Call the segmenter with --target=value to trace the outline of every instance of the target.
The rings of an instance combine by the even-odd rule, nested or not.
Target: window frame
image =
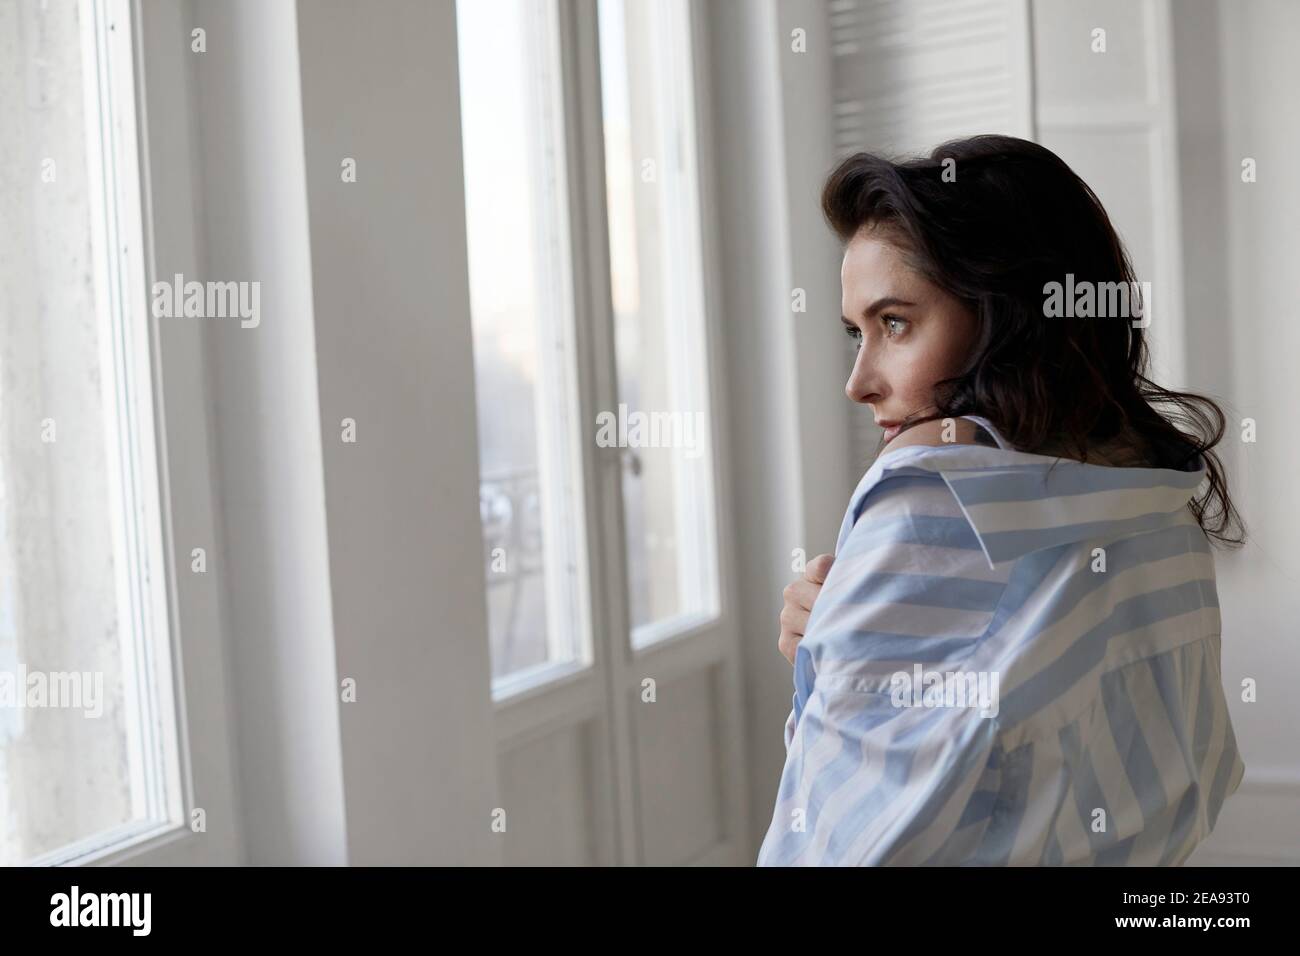
[[[193,172],[198,154],[191,119],[193,97],[189,39],[189,4],[151,4],[146,17],[141,0],[81,0],[83,50],[94,26],[92,12],[110,26],[98,32],[107,60],[95,82],[108,82],[116,109],[109,161],[114,163],[118,225],[112,233],[126,245],[111,267],[126,263],[118,302],[144,321],[145,339],[132,350],[133,376],[139,385],[130,412],[142,427],[134,429],[142,471],[138,492],[155,496],[142,510],[155,516],[140,535],[152,552],[148,574],[158,574],[157,582],[132,582],[152,592],[155,649],[159,659],[156,722],[180,791],[172,794],[166,823],[112,828],[31,861],[31,865],[234,865],[242,858],[234,781],[233,731],[227,699],[227,644],[222,601],[216,489],[211,466],[212,426],[205,331],[201,323],[177,324],[151,316],[147,292],[155,278],[169,279],[174,273],[201,274]],[[207,572],[190,572],[191,547],[206,548]],[[197,833],[190,827],[193,809],[203,808],[206,829]]]
[[[647,649],[660,642],[710,626],[720,615],[722,604],[718,539],[720,494],[717,482],[717,434],[711,383],[721,367],[711,362],[709,274],[704,262],[707,226],[703,211],[705,132],[699,116],[706,108],[696,67],[701,60],[699,41],[703,27],[688,0],[653,6],[649,34],[668,43],[666,48],[674,62],[666,71],[667,86],[655,87],[653,97],[657,120],[682,119],[683,126],[655,123],[655,146],[662,165],[658,175],[671,178],[674,153],[684,169],[687,189],[681,191],[663,190],[656,200],[663,217],[661,230],[646,233],[633,215],[636,249],[652,245],[664,279],[676,280],[662,291],[669,315],[686,315],[686,326],[678,328],[670,317],[664,318],[668,378],[686,413],[700,412],[705,428],[695,439],[704,443],[702,470],[684,466],[679,458],[671,463],[674,538],[692,544],[674,555],[678,610],[671,615],[631,626],[629,641],[635,650]],[[601,133],[603,144],[605,76],[599,46],[604,33],[598,24],[597,61],[601,66]],[[596,0],[598,22],[602,3],[623,4],[626,0]],[[617,314],[611,301],[609,321],[617,329]]]
[[[586,670],[592,665],[591,596],[588,592],[587,556],[583,546],[586,489],[581,479],[583,427],[578,407],[573,285],[574,265],[568,258],[572,250],[569,195],[572,189],[566,151],[565,127],[569,105],[564,98],[558,9],[555,3],[528,4],[524,7],[530,22],[523,27],[525,34],[546,48],[530,50],[546,73],[530,91],[535,101],[529,119],[544,144],[555,145],[555,156],[543,149],[532,161],[548,184],[531,196],[534,243],[542,276],[551,273],[531,319],[535,324],[537,372],[533,398],[538,440],[537,478],[541,507],[546,660],[492,676],[493,699],[503,699]],[[457,5],[457,50],[464,38]],[[480,490],[486,476],[480,458],[478,465]],[[471,294],[473,279],[473,250],[466,245],[471,258]],[[549,212],[559,213],[555,222],[547,221]],[[464,150],[465,127],[463,119],[460,131]],[[519,555],[508,555],[507,561],[520,561]],[[493,582],[487,581],[489,599]]]

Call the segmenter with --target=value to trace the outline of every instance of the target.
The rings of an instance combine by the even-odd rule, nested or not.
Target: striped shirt
[[[984,419],[972,418],[996,438],[997,445],[904,446],[880,455],[856,488],[839,534],[835,558],[796,652],[793,708],[784,731],[787,753],[771,823],[759,853],[758,865],[966,864],[971,865],[1179,865],[1214,826],[1223,803],[1244,773],[1222,686],[1219,611],[1210,545],[1187,506],[1206,471],[1110,467],[1016,452]]]

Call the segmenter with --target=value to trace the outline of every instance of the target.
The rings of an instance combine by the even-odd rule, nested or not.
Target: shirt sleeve
[[[786,720],[784,730],[784,741],[786,750],[788,754],[797,722],[797,716],[795,708],[795,703],[792,699],[792,709]]]
[[[758,859],[760,865],[958,864],[965,859],[980,835],[981,807],[996,793],[997,761],[996,681],[981,674],[962,671],[962,662],[989,630],[1006,587],[1010,569],[990,569],[972,529],[943,483],[912,485],[902,482],[887,486],[863,509],[837,556],[797,651],[795,707],[787,724],[787,753],[772,821]]]
[[[969,861],[988,822],[980,808],[997,793],[996,728],[993,721],[940,709],[926,710],[894,707],[888,695],[816,688],[792,738],[770,827],[759,857],[759,865],[957,865]]]

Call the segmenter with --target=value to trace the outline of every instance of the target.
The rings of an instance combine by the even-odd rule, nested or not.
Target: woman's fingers
[[[778,650],[793,667],[798,641],[798,637],[782,629],[778,642]]]
[[[834,554],[820,554],[807,563],[805,570],[805,580],[819,585],[823,584],[834,561]]]
[[[804,578],[792,582],[784,588],[783,596],[784,604],[779,618],[781,626],[777,647],[785,658],[793,665],[797,645],[806,632],[811,611],[835,557],[829,554],[821,554],[806,564]]]
[[[784,604],[779,616],[780,630],[778,641],[778,650],[793,666],[798,642],[802,637],[808,620],[808,610],[800,606],[794,595],[796,586],[792,585],[786,587]]]
[[[780,614],[780,622],[784,630],[788,630],[794,634],[801,637],[806,631],[806,627],[810,616],[809,609],[793,604],[787,603],[783,608]]]
[[[811,609],[822,588],[822,584],[812,582],[806,579],[801,579],[793,582],[785,589],[784,596],[786,603],[794,605],[806,611]]]

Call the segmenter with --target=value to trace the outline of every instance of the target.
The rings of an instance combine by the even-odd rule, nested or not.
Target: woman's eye
[[[845,334],[856,341],[858,349],[861,347],[861,339],[862,335],[861,330],[856,327],[846,325],[844,328]]]
[[[908,324],[906,320],[895,316],[886,315],[882,317],[887,333],[891,336],[896,336],[903,333],[906,329]]]

